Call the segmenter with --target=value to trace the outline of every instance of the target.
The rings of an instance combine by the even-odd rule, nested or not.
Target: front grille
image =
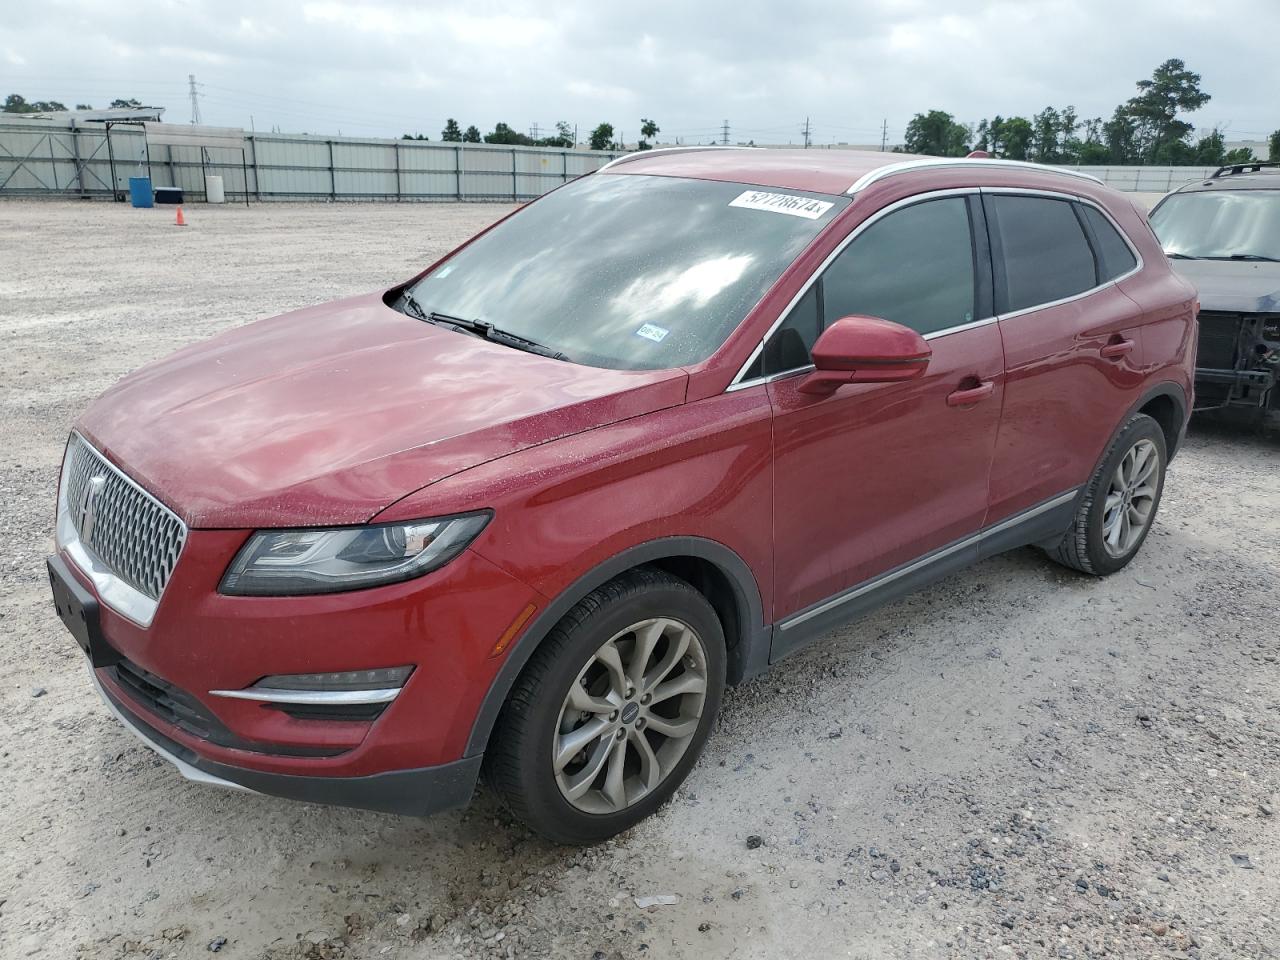
[[[111,669],[115,680],[130,696],[159,718],[193,736],[225,746],[237,745],[232,734],[193,697],[184,691],[127,660],[123,660]]]
[[[158,600],[170,577],[187,536],[187,527],[174,513],[119,471],[77,434],[73,433],[67,448],[64,478],[64,506],[82,544],[120,579],[150,599]]]
[[[1200,327],[1196,365],[1202,368],[1232,370],[1237,366],[1239,342],[1242,334],[1243,315],[1210,311],[1201,311],[1199,315]]]

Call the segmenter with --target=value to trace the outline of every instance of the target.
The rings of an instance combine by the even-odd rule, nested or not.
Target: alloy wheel
[[[1103,526],[1103,542],[1108,555],[1117,558],[1126,556],[1141,539],[1152,519],[1158,488],[1160,463],[1157,447],[1150,439],[1141,439],[1134,444],[1121,460],[1111,476],[1104,505]]]
[[[702,640],[689,625],[671,618],[650,618],[629,626],[604,642],[580,671],[563,701],[551,753],[556,782],[564,798],[580,810],[598,815],[622,811],[657,789],[692,744],[699,726],[708,690],[706,651]]]

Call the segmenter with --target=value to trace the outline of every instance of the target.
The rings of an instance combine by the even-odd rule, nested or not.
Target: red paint
[[[151,626],[144,630],[104,608],[104,632],[124,656],[194,695],[238,737],[269,744],[342,748],[339,757],[303,759],[215,747],[154,719],[167,736],[205,757],[265,771],[347,776],[443,763],[460,757],[481,702],[520,638],[491,655],[515,620],[541,610],[592,569],[633,546],[666,537],[702,537],[731,549],[751,571],[768,624],[1085,481],[1123,415],[1152,387],[1169,382],[1190,395],[1194,292],[1171,273],[1140,213],[1122,196],[1087,181],[992,163],[926,168],[873,183],[802,253],[712,357],[687,369],[635,373],[595,369],[538,357],[419,322],[385,306],[380,295],[357,297],[253,324],[186,349],[127,377],[86,411],[76,429],[189,523],[191,535]],[[1110,210],[1143,254],[1142,271],[1083,299],[930,339],[878,321],[839,323],[823,336],[818,369],[857,371],[857,360],[928,360],[901,382],[850,382],[814,396],[802,373],[725,392],[762,337],[827,256],[866,218],[898,199],[929,191],[986,185],[1060,191],[1090,198]],[[494,518],[466,552],[438,571],[407,582],[355,592],[296,598],[249,598],[220,596],[216,585],[253,528],[413,519],[490,509]],[[905,157],[837,151],[724,151],[644,157],[603,174],[711,178],[781,189],[842,193],[862,174]],[[416,666],[403,695],[375,722],[297,720],[257,704],[208,696],[209,689],[245,687],[265,675],[404,665]]]

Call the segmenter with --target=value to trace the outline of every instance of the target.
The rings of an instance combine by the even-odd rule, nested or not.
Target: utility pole
[[[539,139],[539,126],[536,122],[532,124],[530,131],[531,138],[535,141]]]
[[[885,152],[887,147],[887,117],[882,122],[882,133],[881,146],[880,148],[881,152]]]
[[[722,136],[721,141],[722,145],[729,145],[729,122],[726,118],[723,123],[722,130]]]
[[[807,116],[803,128],[804,148],[806,149],[810,148],[811,138],[810,120]]]
[[[197,89],[197,83],[194,74],[189,74],[189,93],[191,109],[191,119],[190,123],[193,125],[199,124],[201,119],[198,100],[199,96]]]

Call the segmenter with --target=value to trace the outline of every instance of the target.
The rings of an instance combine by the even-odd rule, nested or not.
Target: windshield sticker
[[[794,195],[748,190],[736,197],[729,205],[735,207],[785,214],[813,220],[821,217],[832,207],[834,203]]]
[[[660,343],[668,335],[669,330],[653,324],[646,323],[635,331],[635,335],[648,339],[656,343]]]

